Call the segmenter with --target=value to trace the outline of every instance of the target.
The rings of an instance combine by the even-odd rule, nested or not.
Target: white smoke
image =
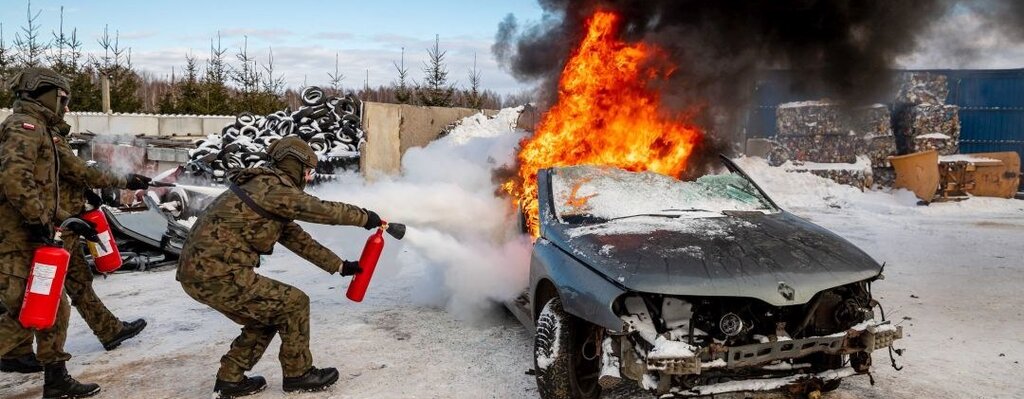
[[[368,183],[359,176],[349,175],[338,182],[321,186],[311,191],[322,198],[354,204],[376,211],[386,220],[408,224],[406,239],[399,242],[389,239],[375,279],[385,279],[400,273],[422,273],[412,299],[431,305],[443,305],[459,319],[478,319],[497,303],[513,299],[527,286],[530,239],[517,231],[516,216],[507,198],[497,197],[498,185],[492,178],[493,170],[513,163],[516,150],[525,133],[512,127],[522,108],[502,110],[495,118],[489,119],[479,114],[466,119],[448,135],[424,147],[409,149],[402,160],[403,175]],[[358,249],[350,248],[341,252],[344,259],[358,258]],[[353,241],[361,245],[365,235]]]

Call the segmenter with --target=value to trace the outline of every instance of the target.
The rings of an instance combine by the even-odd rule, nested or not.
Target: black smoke
[[[957,4],[951,0],[632,0],[623,1],[581,0],[540,0],[544,15],[542,21],[523,27],[511,15],[501,23],[493,50],[500,63],[522,82],[539,82],[548,103],[554,98],[561,69],[581,35],[586,18],[598,9],[613,10],[623,16],[623,39],[654,44],[667,51],[678,68],[669,79],[658,84],[669,105],[680,108],[707,105],[696,122],[710,131],[720,131],[726,136],[735,133],[743,106],[749,104],[759,72],[772,69],[798,70],[795,90],[822,93],[839,102],[853,105],[874,102],[891,89],[894,80],[891,74],[896,59],[915,50],[919,36]],[[1024,6],[1009,2],[983,0],[995,4],[1003,4],[1018,15]]]

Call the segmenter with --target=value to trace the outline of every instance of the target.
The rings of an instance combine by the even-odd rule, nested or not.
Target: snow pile
[[[797,212],[826,210],[832,212],[864,211],[876,215],[905,215],[912,214],[935,215],[960,215],[966,212],[979,216],[987,214],[1020,213],[1024,210],[1024,202],[1020,201],[986,197],[973,197],[961,202],[934,203],[929,206],[919,206],[917,197],[910,191],[903,189],[879,190],[862,191],[851,186],[839,184],[828,179],[805,173],[789,173],[783,168],[771,167],[765,160],[755,157],[741,157],[734,160],[775,202],[785,209]]]
[[[384,220],[406,223],[409,229],[404,241],[388,240],[375,280],[389,279],[399,273],[416,273],[420,282],[413,299],[432,305],[444,305],[459,318],[474,319],[484,315],[495,303],[515,298],[527,284],[531,240],[515,231],[514,215],[507,199],[496,196],[499,187],[492,179],[493,170],[513,163],[516,149],[526,132],[512,129],[522,108],[504,109],[492,119],[479,114],[467,118],[448,135],[422,148],[409,149],[402,159],[403,175],[369,183],[354,175],[344,175],[336,182],[326,184],[310,191],[324,199],[351,203],[378,212]],[[324,244],[342,247],[364,242],[366,233],[358,230],[350,239],[339,235],[339,228],[316,237],[334,236]],[[342,257],[350,259],[356,258],[357,247]]]

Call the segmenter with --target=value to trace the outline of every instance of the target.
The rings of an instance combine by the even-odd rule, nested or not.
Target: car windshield
[[[769,213],[778,211],[748,179],[739,174],[726,171],[720,174],[705,175],[693,181],[683,181],[667,176],[651,172],[630,172],[618,168],[594,166],[557,167],[552,175],[552,190],[555,211],[561,221],[569,223],[596,222],[636,217],[703,218],[724,216],[726,211],[749,211]]]

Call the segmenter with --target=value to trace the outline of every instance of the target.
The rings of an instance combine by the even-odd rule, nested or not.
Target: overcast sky
[[[535,0],[456,0],[410,1],[382,0],[344,1],[331,0],[227,1],[218,0],[136,1],[33,0],[33,11],[41,11],[39,21],[48,40],[58,27],[60,6],[64,6],[65,29],[75,28],[87,51],[96,51],[105,25],[120,33],[121,44],[132,48],[132,61],[137,68],[160,75],[170,75],[172,68],[179,72],[187,53],[191,52],[203,60],[208,54],[211,40],[219,30],[224,45],[233,57],[247,35],[249,50],[263,62],[272,46],[276,67],[291,86],[328,84],[328,72],[333,72],[337,52],[345,87],[362,87],[368,72],[370,85],[386,84],[397,78],[392,62],[400,59],[402,46],[406,49],[405,61],[412,77],[419,81],[428,46],[432,46],[435,34],[439,35],[442,49],[448,52],[450,77],[464,86],[475,55],[484,86],[502,93],[514,92],[526,87],[498,68],[490,50],[498,23],[510,12],[522,21],[539,20],[541,11]],[[20,27],[25,24],[27,0],[4,0],[0,12],[4,38],[9,44]]]

